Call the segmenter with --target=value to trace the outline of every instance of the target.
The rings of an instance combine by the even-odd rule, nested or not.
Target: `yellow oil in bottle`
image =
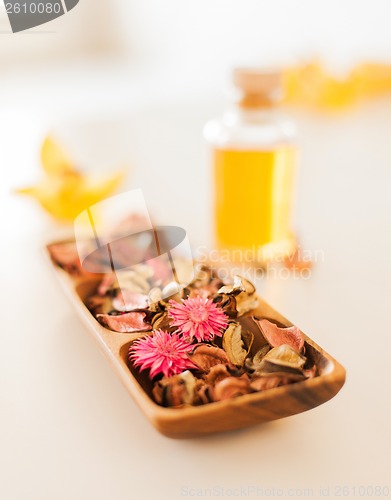
[[[296,243],[291,223],[297,157],[296,136],[296,129],[293,123],[279,112],[277,106],[282,97],[282,76],[280,71],[249,68],[237,68],[233,74],[234,84],[240,92],[240,98],[235,107],[230,107],[220,119],[212,120],[205,125],[204,134],[211,146],[213,152],[214,198],[214,242],[219,250],[250,250],[252,255],[247,254],[254,262],[263,263],[280,257],[286,257],[294,251]],[[241,260],[246,257],[240,252],[230,252],[230,260]]]
[[[293,185],[296,171],[296,160],[297,152],[295,147],[290,145],[281,145],[269,150],[254,150],[214,149],[214,177],[215,193],[214,206],[216,243],[219,248],[229,248],[250,249],[257,252],[260,247],[267,245],[274,245],[281,253],[288,252],[292,249],[294,239],[291,228],[291,222]]]

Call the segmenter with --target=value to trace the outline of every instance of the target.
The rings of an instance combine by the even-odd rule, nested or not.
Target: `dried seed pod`
[[[243,366],[245,360],[251,348],[254,336],[251,332],[242,331],[241,325],[235,322],[231,322],[224,334],[222,344],[232,364],[239,366]]]
[[[196,345],[193,351],[189,356],[191,360],[200,370],[204,372],[208,372],[211,368],[213,366],[220,364],[230,364],[228,357],[224,350],[213,346],[209,344],[200,344],[202,343]]]
[[[298,352],[302,352],[304,345],[304,335],[296,326],[280,328],[276,324],[264,318],[260,319],[254,316],[254,320],[259,327],[262,333],[268,342],[273,347],[277,347],[285,344],[289,345]]]
[[[186,370],[181,374],[166,378],[166,377],[155,383],[152,393],[155,401],[163,406],[171,407],[175,407],[194,404],[195,400],[195,391],[197,382],[194,376],[190,371]]]
[[[214,401],[220,401],[228,399],[253,392],[253,391],[250,385],[250,381],[248,378],[236,377],[228,377],[216,383],[213,389],[213,397]]]

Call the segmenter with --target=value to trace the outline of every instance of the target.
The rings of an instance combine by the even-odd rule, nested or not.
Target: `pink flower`
[[[228,316],[210,300],[204,297],[196,297],[182,300],[182,305],[170,299],[170,307],[168,313],[171,318],[174,319],[173,326],[177,326],[182,334],[192,340],[195,338],[199,341],[207,341],[211,340],[216,336],[222,336],[223,330],[228,326]]]
[[[152,335],[137,339],[132,345],[129,350],[129,358],[136,367],[140,367],[140,371],[150,369],[150,377],[152,378],[161,373],[166,377],[181,373],[189,368],[197,368],[190,360],[187,355],[193,348],[188,342],[181,338],[176,333],[170,334],[162,330],[154,330]]]

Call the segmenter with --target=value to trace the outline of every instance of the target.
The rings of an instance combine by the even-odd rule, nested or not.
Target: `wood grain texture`
[[[306,335],[305,340],[306,349],[314,359],[318,366],[319,376],[292,384],[200,406],[191,406],[179,408],[165,408],[155,403],[151,396],[152,383],[145,373],[140,373],[128,364],[127,358],[128,350],[132,342],[146,333],[116,333],[105,328],[97,321],[84,304],[87,297],[96,289],[99,279],[83,278],[73,278],[53,263],[47,251],[49,260],[63,288],[85,324],[95,338],[127,390],[156,429],[166,436],[173,438],[191,438],[208,434],[242,428],[278,419],[303,412],[320,405],[335,396],[345,383],[345,369],[333,358]],[[255,312],[257,316],[267,317],[286,326],[293,325],[259,297],[259,305]],[[256,349],[255,341],[252,349]]]

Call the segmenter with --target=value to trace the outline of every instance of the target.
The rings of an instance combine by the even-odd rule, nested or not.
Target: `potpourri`
[[[220,278],[217,270],[205,265],[196,265],[194,278],[189,285],[182,287],[175,282],[168,281],[169,277],[164,268],[156,270],[146,263],[112,274],[103,275],[97,285],[95,293],[88,298],[86,305],[101,324],[114,332],[127,333],[141,333],[139,337],[131,343],[128,356],[128,364],[134,373],[142,372],[147,374],[152,384],[152,397],[159,405],[176,408],[207,404],[299,382],[317,376],[317,367],[306,347],[303,333],[295,326],[285,326],[270,318],[259,316],[258,299],[254,285],[242,276],[234,276],[232,283],[225,282]],[[62,256],[58,247],[54,247],[52,253],[53,260],[71,274],[80,276],[82,271],[71,259],[74,249],[66,247]]]

